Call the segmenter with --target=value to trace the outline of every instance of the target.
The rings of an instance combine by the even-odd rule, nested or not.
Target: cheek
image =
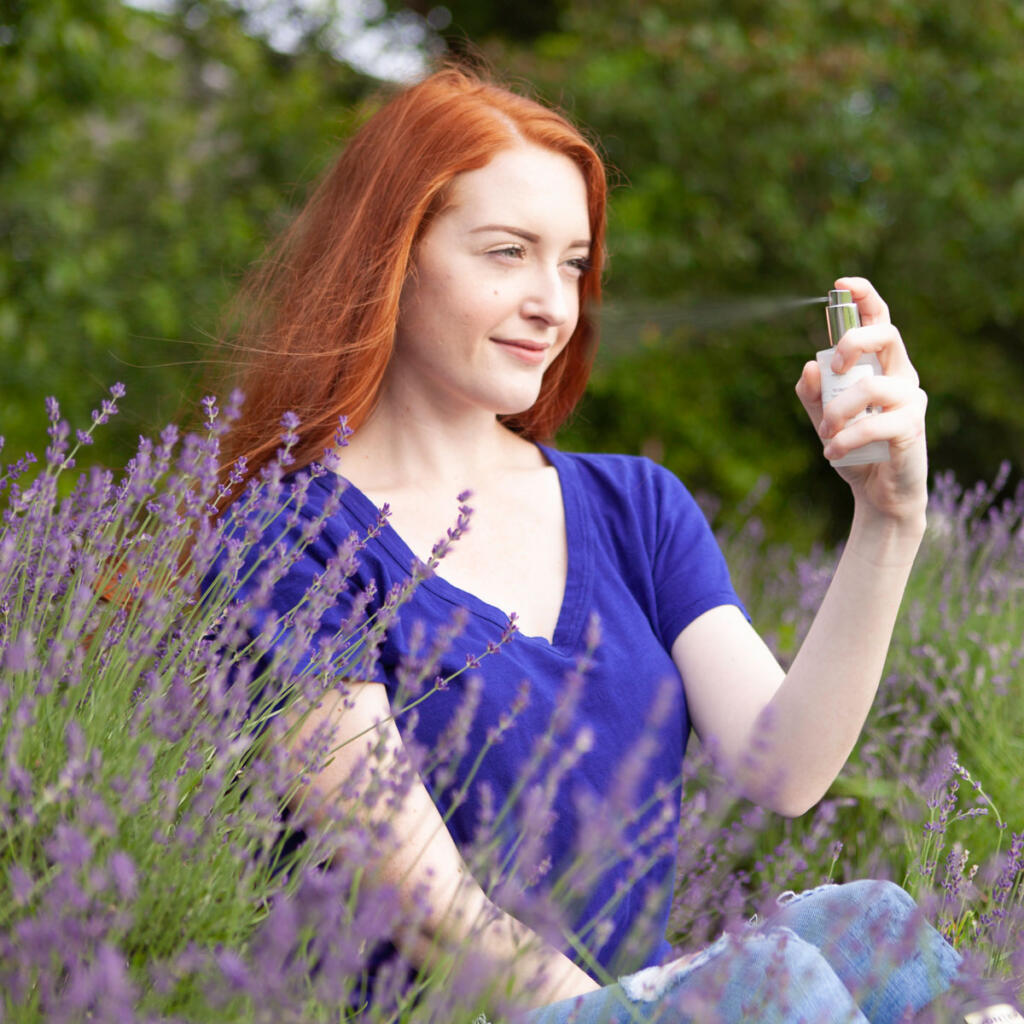
[[[403,308],[400,322],[412,340],[421,344],[443,345],[449,338],[453,326],[461,327],[472,321],[464,302],[460,302],[458,289],[452,287],[452,282],[442,277],[424,277],[418,281],[415,289],[409,296],[408,303],[403,299]]]
[[[466,326],[489,332],[508,317],[508,297],[505,290],[501,286],[488,283],[475,287],[461,287],[451,297],[450,314]]]

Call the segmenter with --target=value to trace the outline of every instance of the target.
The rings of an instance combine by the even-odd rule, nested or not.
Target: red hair
[[[373,410],[392,351],[400,297],[418,238],[442,206],[455,175],[483,167],[500,151],[525,141],[566,156],[578,166],[585,180],[592,242],[591,266],[580,282],[580,318],[569,343],[546,371],[537,401],[525,412],[502,420],[530,440],[550,439],[581,397],[590,371],[597,334],[588,312],[599,302],[605,223],[606,182],[602,160],[580,132],[559,113],[464,70],[445,69],[398,93],[354,135],[292,224],[250,274],[233,308],[236,327],[231,338],[239,353],[237,382],[247,396],[240,416],[224,440],[223,454],[229,463],[244,454],[249,477],[272,459],[281,442],[281,417],[290,410],[300,417],[299,440],[293,450],[295,469],[309,464],[331,446],[341,415],[356,430]]]

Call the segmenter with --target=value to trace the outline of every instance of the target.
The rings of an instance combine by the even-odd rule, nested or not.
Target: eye
[[[496,255],[518,260],[524,258],[526,254],[526,250],[524,246],[516,244],[512,244],[488,251],[488,255]]]
[[[582,276],[589,272],[593,267],[591,259],[585,256],[581,256],[570,259],[566,261],[566,265],[579,276]]]

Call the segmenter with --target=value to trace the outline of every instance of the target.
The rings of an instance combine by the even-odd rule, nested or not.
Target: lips
[[[550,346],[549,344],[528,339],[510,339],[492,338],[491,340],[497,344],[518,361],[530,365],[539,365],[544,362],[546,353]]]
[[[510,339],[492,338],[491,340],[501,345],[524,349],[533,352],[543,352],[550,346],[546,343],[525,339]]]

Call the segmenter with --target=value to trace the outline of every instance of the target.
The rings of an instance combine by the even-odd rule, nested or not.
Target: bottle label
[[[821,373],[822,391],[822,402],[825,406],[838,395],[863,379],[869,378],[875,374],[873,366],[866,362],[859,362],[840,375],[831,370],[832,350],[827,350],[816,355]],[[869,405],[862,412],[851,418],[850,422],[854,422],[865,415],[881,412],[881,408]]]

